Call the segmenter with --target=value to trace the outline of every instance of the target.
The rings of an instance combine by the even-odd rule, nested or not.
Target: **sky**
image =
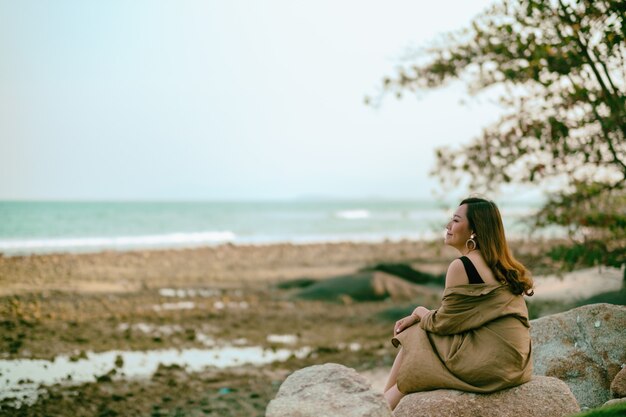
[[[0,200],[212,200],[330,198],[428,198],[440,191],[437,180],[429,175],[435,164],[434,150],[437,146],[466,144],[502,111],[487,97],[470,98],[462,82],[398,100],[389,95],[377,108],[364,105],[364,97],[378,93],[384,76],[391,75],[411,48],[426,45],[447,31],[463,28],[493,1],[479,0],[427,1],[299,1],[295,0],[165,1],[66,1],[0,0]]]

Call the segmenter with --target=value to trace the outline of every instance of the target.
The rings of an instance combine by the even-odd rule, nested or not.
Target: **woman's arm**
[[[462,262],[460,259],[455,259],[449,266],[447,271],[445,285],[446,288],[467,284],[470,282]],[[435,310],[432,311],[422,306],[418,306],[414,310],[411,315],[397,321],[394,327],[394,336],[409,327],[421,321],[425,316],[433,314],[437,311]]]
[[[463,263],[460,259],[455,259],[450,264],[447,271],[445,281],[445,288],[447,288],[464,285],[469,283],[469,279],[465,270]],[[430,331],[436,330],[433,328],[438,309],[432,311],[420,306],[415,309],[413,313],[419,317],[419,321],[422,322],[422,327]]]

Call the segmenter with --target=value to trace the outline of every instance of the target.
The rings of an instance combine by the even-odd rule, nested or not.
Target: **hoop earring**
[[[468,250],[468,251],[472,251],[476,249],[477,247],[477,242],[473,239],[475,238],[475,234],[472,234],[468,240],[466,241],[465,246]]]

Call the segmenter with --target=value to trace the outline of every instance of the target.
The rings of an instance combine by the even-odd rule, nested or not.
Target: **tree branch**
[[[621,104],[616,99],[615,94],[608,89],[600,73],[597,68],[594,60],[591,56],[587,44],[583,40],[579,30],[574,29],[575,34],[574,39],[579,46],[583,55],[586,59],[595,77],[607,99],[607,103],[608,103],[612,113],[619,117],[624,111]],[[576,20],[567,9],[562,0],[559,0],[559,4],[561,9],[567,18],[569,24],[576,24],[580,25],[581,22]],[[626,124],[620,123],[619,127],[623,134],[626,138]]]

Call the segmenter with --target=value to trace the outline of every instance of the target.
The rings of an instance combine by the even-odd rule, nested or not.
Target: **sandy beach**
[[[377,387],[396,353],[389,342],[391,323],[418,304],[436,308],[441,287],[400,284],[398,278],[367,269],[380,264],[406,264],[421,272],[440,276],[457,253],[438,242],[404,242],[248,245],[225,245],[196,249],[0,257],[0,324],[2,328],[0,368],[0,415],[45,415],[260,416],[286,376],[298,368],[318,363],[335,362],[350,366],[369,377]],[[621,270],[592,268],[557,277],[553,265],[543,255],[549,242],[516,242],[511,244],[516,255],[537,275],[537,297],[529,306],[539,314],[568,306],[594,294],[621,288]],[[349,288],[335,299],[301,297],[302,290],[342,275]],[[411,297],[401,296],[411,285]]]

